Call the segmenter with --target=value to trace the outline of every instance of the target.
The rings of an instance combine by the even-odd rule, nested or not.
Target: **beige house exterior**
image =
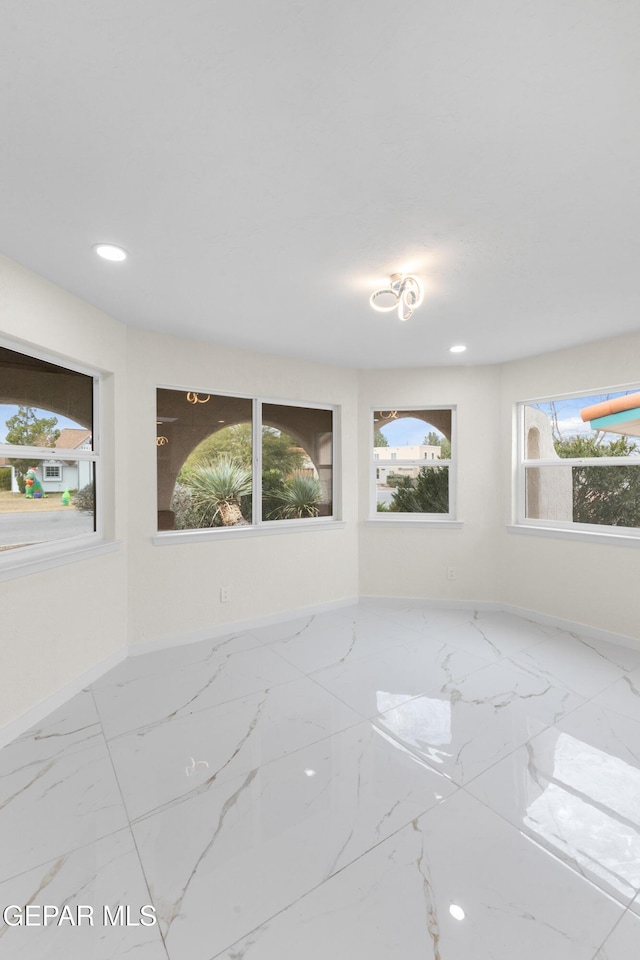
[[[439,459],[441,454],[441,447],[433,445],[408,445],[398,446],[374,447],[374,460],[386,461],[376,468],[376,483],[385,485],[389,474],[394,474],[414,478],[418,476],[420,468],[417,464],[407,465],[397,465],[391,464],[387,461],[401,461],[412,460],[431,461]]]
[[[526,471],[526,514],[528,519],[572,521],[573,513],[572,471],[571,465],[563,466],[529,467]],[[525,409],[525,430],[526,458],[531,460],[546,459],[561,461],[554,447],[552,430],[548,416],[543,411],[528,405]]]

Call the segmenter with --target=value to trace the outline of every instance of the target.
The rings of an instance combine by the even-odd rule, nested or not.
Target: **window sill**
[[[511,533],[559,539],[576,540],[584,542],[603,543],[613,546],[627,546],[636,547],[640,546],[640,533],[636,534],[613,533],[609,532],[551,527],[536,526],[523,524],[507,524],[507,531]]]
[[[120,541],[98,541],[75,543],[62,546],[51,543],[38,547],[11,550],[0,552],[0,581],[4,581],[34,574],[70,563],[83,562],[118,550],[120,546]]]
[[[305,532],[310,532],[342,529],[346,527],[346,521],[320,520],[296,521],[274,521],[274,525],[268,524],[243,526],[231,528],[210,528],[198,530],[180,530],[168,531],[155,534],[152,538],[154,545],[160,546],[230,539],[243,539],[247,538]]]
[[[416,516],[415,518],[401,517],[385,517],[368,518],[364,520],[365,525],[382,526],[387,525],[395,527],[400,526],[410,527],[423,526],[427,526],[433,528],[459,529],[463,527],[463,521],[450,519],[436,519],[432,517],[426,517]]]

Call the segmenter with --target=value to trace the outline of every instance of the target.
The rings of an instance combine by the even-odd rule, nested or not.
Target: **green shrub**
[[[8,467],[0,467],[0,490],[11,491],[11,468],[7,466]]]
[[[272,496],[277,505],[271,516],[278,519],[296,519],[306,517],[317,517],[323,500],[323,490],[318,478],[295,473],[285,480],[280,491],[273,491]]]
[[[406,477],[400,474],[394,473],[389,473],[387,477],[385,482],[388,487],[394,488],[399,486]]]
[[[208,462],[192,467],[181,482],[188,487],[194,506],[199,516],[199,527],[215,526],[219,520],[225,526],[245,525],[250,521],[242,514],[241,502],[252,495],[252,470],[230,456],[221,456],[214,462]]]
[[[73,497],[72,500],[72,505],[82,512],[94,513],[95,505],[95,495],[93,482],[80,489]]]
[[[174,514],[174,529],[180,530],[197,529],[201,527],[201,521],[200,512],[197,508],[190,489],[182,483],[176,483],[171,500],[170,508]],[[221,525],[220,521],[217,525]]]

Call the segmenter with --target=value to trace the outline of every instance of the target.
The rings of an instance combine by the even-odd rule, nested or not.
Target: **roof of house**
[[[91,431],[85,429],[71,428],[64,428],[60,431],[60,435],[55,444],[56,448],[69,449],[76,449],[82,446],[85,442],[91,438]]]

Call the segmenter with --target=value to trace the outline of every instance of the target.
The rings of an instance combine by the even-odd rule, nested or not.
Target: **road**
[[[64,509],[45,512],[41,514],[30,513],[0,513],[0,547],[15,544],[29,544],[72,537],[93,532],[93,518],[90,514],[82,513],[72,507]]]

